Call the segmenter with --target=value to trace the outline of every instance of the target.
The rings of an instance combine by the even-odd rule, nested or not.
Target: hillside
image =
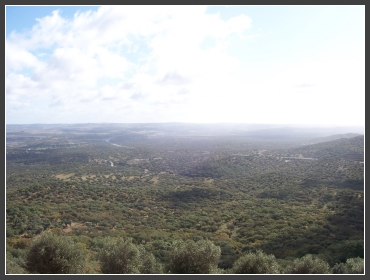
[[[69,127],[65,133],[58,128],[36,129],[32,126],[32,132],[24,128],[22,133],[13,131],[7,135],[6,175],[6,218],[7,250],[15,252],[37,236],[48,231],[59,232],[79,242],[88,250],[93,271],[98,271],[99,263],[92,259],[103,237],[131,238],[135,244],[141,244],[152,253],[160,263],[168,263],[172,251],[171,246],[178,240],[209,240],[221,248],[219,269],[230,269],[238,257],[245,252],[261,249],[268,254],[272,254],[283,263],[308,254],[316,254],[333,266],[336,262],[344,262],[351,257],[363,257],[364,225],[364,164],[360,162],[364,154],[364,135],[307,145],[303,145],[293,139],[272,141],[269,137],[261,141],[249,137],[223,136],[209,136],[184,137],[160,135],[155,137],[142,127],[120,127],[116,125],[99,132],[96,127]]]

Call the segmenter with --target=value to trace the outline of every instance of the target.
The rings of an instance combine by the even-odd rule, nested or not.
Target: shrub
[[[308,254],[303,257],[298,259],[295,259],[291,265],[288,265],[285,271],[286,274],[328,274],[329,272],[329,266],[327,262],[313,255],[309,254]]]
[[[348,270],[346,264],[344,263],[337,263],[339,264],[335,264],[332,269],[332,273],[335,274],[348,274]]]
[[[364,274],[364,260],[363,258],[357,257],[358,258],[353,258],[347,259],[346,264],[346,265],[348,269],[348,274]]]
[[[207,274],[218,273],[217,266],[220,259],[221,253],[221,247],[214,245],[210,240],[200,240],[196,242],[192,240],[188,240],[185,242],[179,242],[175,244],[171,255],[171,259],[170,263],[169,268],[170,273],[177,274]]]
[[[163,273],[163,269],[161,264],[157,261],[153,254],[145,250],[144,246],[140,245],[139,244],[138,248],[140,252],[141,263],[140,268],[140,272],[143,274],[159,274]]]
[[[334,274],[364,274],[364,259],[359,257],[355,258],[351,258],[347,259],[346,263],[341,263],[337,264],[333,267],[332,272]]]
[[[51,233],[47,233],[33,240],[30,246],[30,249],[27,255],[27,268],[31,273],[50,274],[73,274],[82,273],[85,262],[85,255],[82,249],[77,246],[73,241],[66,237],[57,235]]]
[[[101,264],[101,271],[106,274],[138,274],[142,273],[147,274],[160,274],[162,271],[162,267],[156,260],[152,253],[146,251],[143,245],[137,246],[130,240],[124,241],[121,237],[117,240],[108,239],[107,243],[103,247],[100,252],[99,257]]]
[[[25,268],[25,263],[23,254],[23,250],[17,249],[10,249],[10,250],[6,252],[6,274],[27,274],[28,272]]]
[[[6,274],[26,274],[28,273],[23,267],[18,264],[17,260],[16,260],[12,257],[8,258],[7,257],[6,264]]]
[[[139,267],[140,263],[140,253],[137,247],[129,240],[125,241],[121,238],[116,241],[110,240],[105,244],[100,252],[99,257],[101,264],[101,271],[105,274],[135,274],[140,273]]]
[[[234,264],[232,270],[231,268],[232,273],[237,274],[280,274],[280,267],[276,260],[274,255],[268,255],[263,252],[259,250],[255,253],[249,252],[240,257]]]

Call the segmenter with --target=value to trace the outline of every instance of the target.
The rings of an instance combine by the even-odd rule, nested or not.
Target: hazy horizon
[[[6,124],[6,126],[30,126],[34,125],[57,126],[64,126],[62,125],[70,126],[79,125],[77,126],[86,125],[140,125],[172,125],[170,124],[182,126],[180,125],[209,126],[216,126],[231,127],[236,126],[243,127],[253,127],[256,129],[261,129],[265,128],[269,129],[284,128],[300,128],[304,129],[324,128],[341,128],[345,129],[347,128],[360,129],[365,130],[365,127],[360,125],[339,125],[317,124],[291,124],[257,123],[202,123],[175,122],[152,122],[130,123],[112,123],[108,122],[84,123],[79,123],[18,123]]]
[[[262,124],[287,126],[364,127],[365,121],[365,6],[158,6],[15,6],[7,5],[6,10],[6,124],[71,124],[138,123]]]

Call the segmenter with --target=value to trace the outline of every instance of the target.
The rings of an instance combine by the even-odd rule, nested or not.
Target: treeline
[[[6,274],[13,274],[364,274],[364,259],[359,257],[347,259],[346,263],[337,263],[331,268],[327,262],[312,254],[308,254],[300,258],[293,259],[289,261],[276,259],[274,255],[265,253],[261,250],[251,251],[241,254],[229,270],[218,267],[221,255],[221,248],[208,240],[195,241],[191,240],[184,241],[180,240],[172,242],[168,249],[169,258],[167,263],[159,262],[151,250],[142,244],[134,244],[132,239],[106,237],[92,242],[89,247],[83,238],[69,237],[63,234],[47,232],[27,242],[19,242],[12,248],[7,249],[7,256]]]

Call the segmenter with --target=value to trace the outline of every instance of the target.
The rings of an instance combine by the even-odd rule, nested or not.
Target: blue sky
[[[220,122],[247,123],[339,125],[364,125],[365,115],[365,6],[108,6],[6,6],[6,123],[90,123],[115,122],[119,123],[174,122],[216,123]]]

